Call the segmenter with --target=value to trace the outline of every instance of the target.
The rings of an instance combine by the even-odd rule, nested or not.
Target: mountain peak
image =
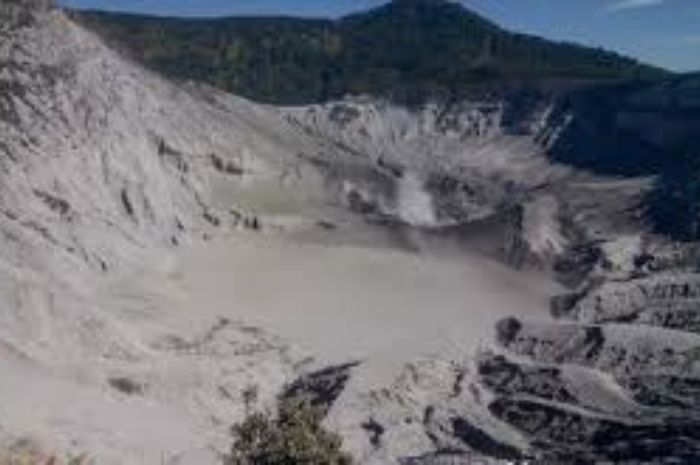
[[[448,0],[393,0],[388,3],[388,5],[401,6],[405,7],[408,6],[427,6],[432,7],[448,5],[455,5],[456,3],[452,1]]]
[[[420,14],[443,15],[441,14],[464,16],[462,15],[478,16],[460,3],[452,0],[393,0],[381,6],[367,12],[369,14],[381,12],[389,14]]]
[[[465,31],[470,30],[477,35],[494,33],[501,29],[496,24],[468,9],[459,2],[448,0],[393,0],[374,9],[349,16],[345,18],[347,23],[369,23],[382,30],[381,35],[401,34],[406,31],[410,30],[418,40],[433,42],[436,37],[443,37],[450,35],[464,38]]]
[[[396,7],[429,7],[433,8],[437,7],[454,6],[462,7],[460,3],[450,0],[392,0],[386,5],[392,5]]]

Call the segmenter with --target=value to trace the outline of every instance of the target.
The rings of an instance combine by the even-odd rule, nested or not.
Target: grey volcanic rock
[[[627,460],[697,457],[698,444],[696,410],[700,401],[700,324],[695,309],[700,283],[691,272],[671,273],[688,256],[666,260],[664,275],[639,258],[656,251],[642,240],[646,228],[635,211],[649,181],[600,178],[552,163],[547,154],[574,139],[564,116],[546,100],[516,112],[509,101],[475,101],[408,109],[360,98],[310,107],[281,109],[258,105],[199,85],[170,83],[126,61],[42,0],[0,4],[0,389],[2,393],[0,440],[30,431],[54,450],[88,451],[105,464],[198,463],[199,452],[228,448],[227,428],[250,408],[265,408],[282,392],[330,410],[328,423],[344,433],[348,447],[363,464],[413,463],[424,464],[549,460],[554,463]],[[260,206],[272,199],[288,202],[282,212],[316,225],[347,218],[346,207],[368,220],[436,232],[483,225],[492,247],[514,266],[554,266],[564,281],[581,288],[553,302],[559,322],[507,319],[497,326],[498,352],[452,362],[435,357],[409,364],[395,384],[348,399],[340,395],[353,373],[352,365],[340,366],[298,377],[305,358],[284,342],[258,328],[224,318],[197,319],[197,311],[167,313],[153,303],[180,292],[176,275],[167,283],[148,279],[148,265],[170,271],[173,249],[228,234],[239,226],[264,233],[277,218]],[[259,386],[259,404],[246,406],[246,395]],[[625,116],[624,125],[640,126],[639,116]]]
[[[514,115],[508,108],[516,103],[504,100],[467,101],[448,106],[435,103],[408,109],[386,102],[357,97],[341,102],[285,109],[286,120],[315,140],[322,153],[311,158],[334,178],[341,191],[360,212],[425,228],[445,228],[487,222],[498,225],[497,235],[492,235],[500,250],[500,258],[511,264],[549,268],[572,249],[610,240],[623,231],[632,235],[641,234],[646,228],[637,211],[640,200],[650,186],[645,178],[622,181],[590,176],[553,163],[548,158],[548,151],[562,136],[566,125],[550,117],[554,102],[546,98]],[[602,253],[594,257],[579,257],[570,264],[572,280],[580,279],[603,260]]]
[[[608,461],[638,463],[694,463],[700,456],[698,401],[700,375],[698,357],[700,341],[693,323],[696,275],[677,273],[603,284],[579,294],[561,313],[584,324],[533,324],[512,319],[501,322],[498,327],[499,342],[510,355],[481,358],[479,369],[482,381],[498,398],[489,406],[493,414],[529,437],[538,457],[558,463],[568,463]],[[679,315],[684,315],[686,320],[678,322]]]
[[[497,464],[529,457],[529,446],[516,431],[494,417],[488,408],[493,396],[479,383],[476,365],[469,361],[459,363],[436,359],[425,359],[408,364],[394,384],[384,389],[377,389],[354,401],[342,397],[331,412],[329,425],[342,431],[346,439],[346,445],[361,463],[374,464],[469,464],[474,463]]]
[[[663,327],[691,332],[700,333],[700,275],[685,273],[663,273],[643,278],[619,282],[607,282],[590,292],[567,311],[567,316],[582,322],[595,324],[621,322]]]
[[[366,463],[455,463],[459,464],[525,462],[551,464],[608,463],[661,464],[694,463],[700,459],[700,340],[692,318],[678,322],[678,315],[694,315],[697,275],[687,272],[664,272],[639,278],[615,279],[613,274],[562,298],[555,308],[559,321],[528,321],[514,318],[504,319],[496,327],[497,352],[486,351],[474,359],[459,361],[432,360],[408,367],[406,374],[392,387],[372,393],[362,407],[367,409],[361,416],[374,427],[366,432],[368,442],[374,444]],[[354,405],[356,414],[364,410]]]
[[[44,14],[54,7],[54,0],[5,0],[0,6],[0,19],[2,24],[0,26],[0,33],[5,34],[8,30],[24,26],[30,25],[34,20],[38,14]]]
[[[671,404],[663,399],[662,394],[683,393],[682,386],[653,382],[653,377],[637,377],[632,384],[628,378],[621,377],[616,385],[595,373],[572,368],[569,364],[560,368],[555,365],[532,367],[498,358],[481,367],[485,382],[498,392],[497,400],[489,405],[492,413],[530,438],[534,450],[533,454],[541,460],[559,463],[599,462],[604,461],[639,463],[690,463],[700,457],[700,439],[697,435],[698,416],[670,408]],[[642,384],[649,388],[643,393],[639,391]]]
[[[618,376],[634,374],[659,374],[697,376],[700,372],[700,363],[697,358],[697,353],[700,348],[700,336],[686,332],[669,330],[652,327],[641,330],[633,325],[588,326],[573,324],[550,324],[524,323],[515,331],[512,323],[507,334],[501,333],[500,341],[503,346],[518,355],[528,357],[540,363],[548,364],[571,363],[598,369],[607,373]]]
[[[343,365],[330,367],[304,375],[286,387],[282,395],[282,399],[292,400],[298,402],[302,402],[320,410],[325,416],[345,388],[348,381],[352,375],[352,370],[357,367],[360,363],[350,363]]]
[[[700,452],[698,444],[697,423],[680,420],[675,422],[657,422],[630,424],[625,421],[612,421],[587,415],[531,400],[500,399],[491,405],[491,410],[495,416],[504,420],[533,439],[533,444],[540,450],[539,460],[549,463],[598,463],[607,461],[637,463],[690,463],[698,458]]]

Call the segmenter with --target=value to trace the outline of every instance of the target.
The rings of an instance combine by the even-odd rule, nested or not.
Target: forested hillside
[[[458,4],[443,0],[395,0],[377,9],[336,20],[312,20],[292,18],[237,18],[201,19],[160,18],[97,12],[74,12],[77,18],[141,62],[171,77],[202,80],[238,94],[260,101],[285,104],[318,102],[353,94],[371,94],[406,101],[420,101],[429,96],[447,97],[466,94],[476,89],[509,87],[524,82],[564,82],[658,77],[663,71],[607,51],[570,44],[552,42],[536,37],[509,32]]]

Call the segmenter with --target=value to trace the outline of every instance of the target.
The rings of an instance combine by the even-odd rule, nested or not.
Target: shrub
[[[309,406],[305,403],[286,400],[280,402],[277,417],[267,413],[257,413],[249,415],[246,420],[231,429],[234,440],[230,454],[224,458],[224,465],[351,465],[352,459],[341,451],[341,440],[336,434],[329,432],[322,427],[322,414],[316,409]]]

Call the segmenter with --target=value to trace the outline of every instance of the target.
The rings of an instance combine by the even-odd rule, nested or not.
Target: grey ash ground
[[[591,463],[693,463],[700,460],[700,283],[697,246],[656,235],[649,224],[644,204],[652,178],[599,176],[575,163],[582,150],[625,148],[630,134],[644,135],[653,148],[686,137],[698,127],[669,118],[664,86],[636,92],[631,100],[608,102],[626,135],[623,140],[596,140],[597,113],[577,99],[545,95],[523,108],[517,95],[500,95],[410,108],[366,96],[298,108],[260,105],[202,85],[171,82],[127,60],[47,2],[9,1],[0,4],[0,441],[3,451],[28,442],[49,453],[86,453],[102,464],[214,464],[229,445],[228,427],[252,409],[270,408],[280,394],[304,399],[327,410],[326,425],[342,434],[345,448],[362,464]]]

